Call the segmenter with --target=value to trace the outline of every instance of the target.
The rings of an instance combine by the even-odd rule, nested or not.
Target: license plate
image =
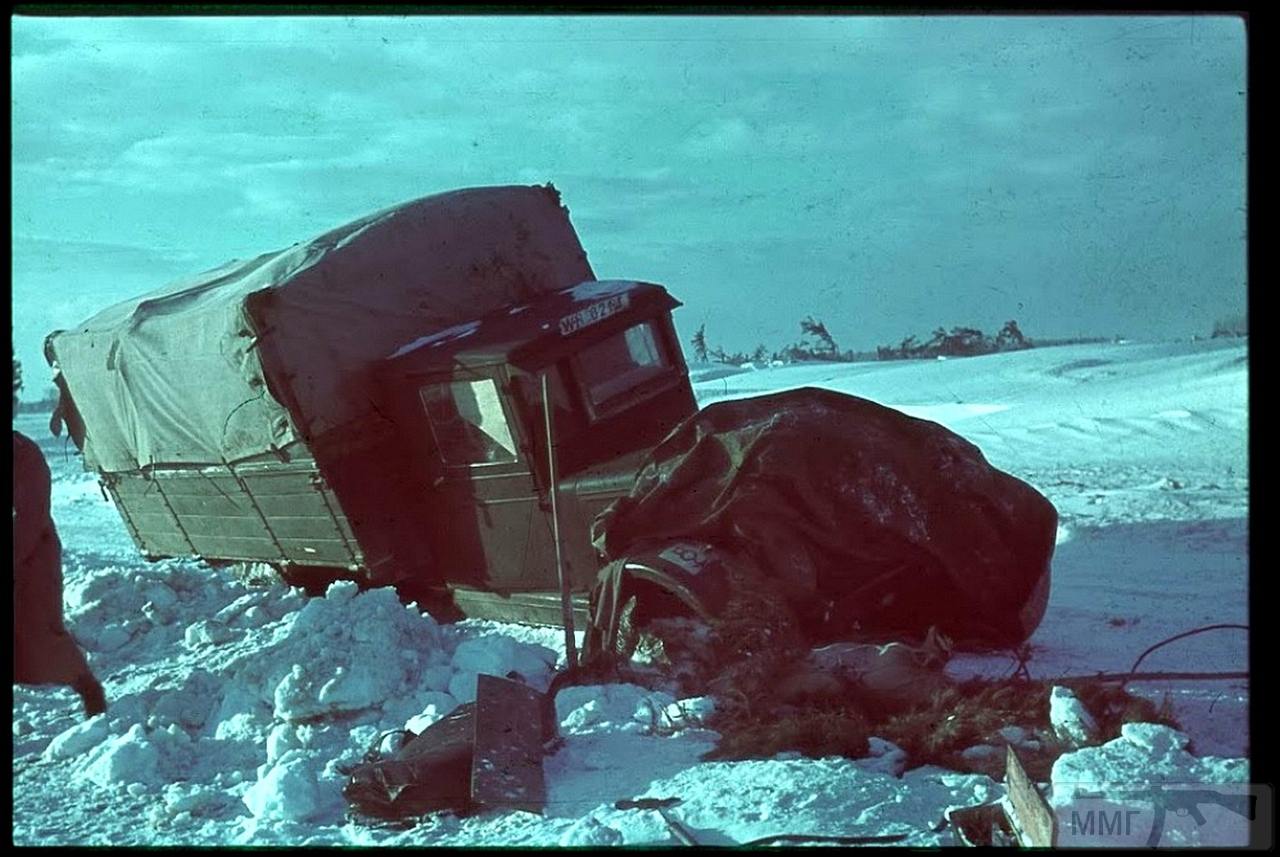
[[[559,331],[561,335],[568,335],[629,308],[629,296],[625,294],[620,294],[592,304],[583,309],[563,317],[559,322]]]

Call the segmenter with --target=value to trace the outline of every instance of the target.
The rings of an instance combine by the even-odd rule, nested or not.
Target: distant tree
[[[21,364],[11,346],[11,350],[13,370],[13,401],[16,403],[18,399],[19,393],[23,386]]]
[[[1248,332],[1247,318],[1241,315],[1233,317],[1220,319],[1215,322],[1212,332],[1211,338],[1233,337],[1246,336]]]
[[[998,334],[995,341],[998,348],[1002,349],[1018,349],[1027,347],[1028,342],[1020,330],[1016,320],[1008,320]]]
[[[691,343],[693,347],[695,359],[700,362],[707,362],[708,356],[708,350],[705,335],[705,322],[697,330],[691,339]]]
[[[831,357],[838,356],[839,349],[824,323],[809,316],[800,322],[802,334],[814,337],[817,341],[817,347],[811,347],[811,351],[816,355]]]
[[[884,345],[878,347],[876,353],[879,359],[927,358],[938,356],[969,356],[991,353],[998,350],[1028,348],[1041,343],[1034,343],[1023,336],[1015,321],[1008,321],[996,337],[992,337],[973,327],[955,326],[949,332],[943,327],[935,328],[929,340],[923,343],[918,343],[915,336],[908,336],[896,347]]]
[[[759,343],[751,355],[751,362],[755,363],[758,365],[767,362],[768,356],[768,351],[763,343]]]
[[[990,352],[993,348],[987,336],[976,328],[962,327],[954,327],[951,332],[944,337],[941,352],[949,356],[965,356]]]

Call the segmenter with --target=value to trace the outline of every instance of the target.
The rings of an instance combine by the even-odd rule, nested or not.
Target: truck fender
[[[592,621],[585,635],[584,662],[590,662],[602,657],[627,657],[635,641],[635,631],[653,619],[690,614],[710,623],[719,618],[729,601],[731,590],[731,569],[739,562],[732,554],[706,542],[687,540],[678,541],[640,546],[602,567],[591,593],[589,612]],[[634,597],[634,607],[628,607]]]

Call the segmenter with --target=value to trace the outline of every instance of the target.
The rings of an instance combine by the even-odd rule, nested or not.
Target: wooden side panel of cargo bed
[[[344,567],[359,567],[365,560],[338,501],[313,465],[299,463],[280,467],[252,466],[157,469],[147,473],[112,474],[106,482],[136,542],[145,554],[156,557],[194,555],[209,559],[261,561]]]

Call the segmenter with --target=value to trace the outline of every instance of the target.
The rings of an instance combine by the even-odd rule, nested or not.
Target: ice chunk
[[[477,692],[478,673],[470,670],[461,670],[453,675],[448,686],[449,694],[462,703],[470,702],[475,700]]]
[[[92,756],[83,771],[83,775],[104,788],[133,783],[148,785],[156,782],[160,753],[148,738],[142,724],[134,724],[126,733],[104,742]]]
[[[1163,755],[1174,749],[1180,750],[1186,748],[1189,742],[1189,737],[1183,733],[1163,725],[1151,723],[1124,723],[1121,728],[1121,737],[1134,745],[1150,750],[1154,753]]]
[[[873,736],[868,739],[868,756],[857,761],[858,767],[864,770],[882,773],[895,777],[901,777],[906,768],[907,758],[907,752],[894,743],[878,737]],[[801,758],[800,754],[796,754],[796,758]]]
[[[679,700],[666,706],[663,711],[666,721],[675,729],[704,726],[716,710],[714,699],[708,696],[698,696]]]
[[[556,696],[556,707],[562,730],[570,735],[612,730],[634,733],[663,728],[663,712],[676,701],[670,694],[629,684],[591,686],[572,686],[564,689]]]
[[[454,672],[447,664],[428,667],[421,672],[420,681],[421,686],[433,691],[447,691]]]
[[[339,580],[330,584],[326,590],[325,595],[326,600],[341,602],[351,600],[358,594],[359,590],[358,584],[354,581],[346,580]]]
[[[188,648],[195,648],[223,643],[233,639],[236,633],[222,623],[211,620],[198,620],[187,627],[184,633],[184,642]]]
[[[419,698],[422,708],[420,713],[409,718],[405,724],[405,728],[415,733],[420,733],[433,723],[450,713],[458,705],[458,701],[450,694],[436,691],[430,691]]]
[[[513,670],[526,678],[536,677],[548,672],[550,662],[554,662],[555,652],[547,647],[522,643],[504,635],[488,635],[460,642],[453,655],[453,667],[459,671],[468,671],[506,677]]]
[[[1055,733],[1063,743],[1072,748],[1077,748],[1096,742],[1098,735],[1098,724],[1070,689],[1062,686],[1053,686],[1050,696],[1050,723]]]
[[[559,847],[614,846],[623,844],[623,835],[620,831],[601,822],[593,816],[587,816],[573,823],[559,838]]]
[[[315,761],[297,751],[291,751],[276,764],[268,768],[262,777],[247,790],[241,799],[255,818],[285,821],[305,821],[314,820],[331,812],[342,802],[339,791],[320,781]]]
[[[98,715],[73,726],[56,736],[45,749],[42,755],[44,761],[70,758],[84,753],[101,743],[109,734],[107,718],[103,715]]]
[[[1246,782],[1248,778],[1248,760],[1213,757],[1196,757],[1185,751],[1186,735],[1162,725],[1145,723],[1122,726],[1122,736],[1097,747],[1090,747],[1064,754],[1055,761],[1051,774],[1054,804],[1071,800],[1078,791],[1116,797],[1157,784],[1222,783]]]

